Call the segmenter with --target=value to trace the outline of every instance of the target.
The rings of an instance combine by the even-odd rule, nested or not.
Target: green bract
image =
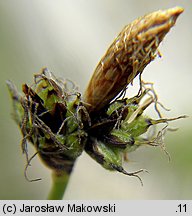
[[[142,145],[161,145],[163,133],[159,133],[156,137],[143,136],[148,130],[150,126],[160,123],[167,123],[168,121],[177,119],[179,118],[169,119],[162,119],[154,120],[142,113],[150,104],[154,104],[157,108],[157,98],[153,88],[147,87],[142,82],[140,92],[133,98],[129,98],[116,99],[102,109],[96,114],[89,114],[81,98],[81,94],[76,89],[73,83],[68,81],[63,81],[54,77],[53,74],[46,69],[43,69],[42,73],[35,76],[35,83],[31,86],[23,84],[23,90],[24,96],[20,95],[13,84],[9,80],[7,83],[13,100],[14,110],[14,117],[21,130],[23,136],[22,143],[22,150],[27,156],[27,165],[31,161],[28,157],[27,142],[31,142],[42,160],[48,167],[59,173],[65,172],[70,173],[77,157],[79,157],[84,150],[95,160],[105,168],[109,170],[115,170],[128,175],[136,176],[140,179],[137,175],[141,170],[135,172],[129,173],[124,170],[122,166],[123,162],[127,157],[127,153],[135,150]]]
[[[83,129],[83,125],[81,121],[82,117],[80,95],[75,89],[72,83],[66,82],[55,78],[47,69],[43,69],[42,73],[38,75],[35,75],[35,83],[30,87],[24,84],[23,87],[24,96],[21,96],[13,85],[9,80],[8,85],[13,100],[14,110],[14,115],[17,123],[20,127],[23,135],[22,146],[23,152],[27,153],[27,141],[32,143],[47,166],[59,172],[66,171],[70,173],[75,160],[83,151],[87,134]]]

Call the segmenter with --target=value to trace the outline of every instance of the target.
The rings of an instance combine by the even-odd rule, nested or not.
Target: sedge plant
[[[43,68],[39,74],[34,75],[34,83],[31,85],[23,84],[22,89],[22,94],[19,93],[14,85],[11,81],[7,81],[8,86],[13,103],[13,110],[14,118],[20,129],[23,137],[21,143],[23,153],[26,155],[26,164],[25,175],[27,179],[26,171],[34,156],[38,155],[43,163],[52,170],[53,185],[47,199],[62,199],[65,191],[72,171],[77,158],[85,151],[98,163],[107,170],[113,171],[117,171],[126,175],[137,177],[142,184],[140,173],[145,170],[141,169],[134,172],[127,172],[123,167],[123,162],[128,160],[128,154],[143,145],[160,146],[167,153],[164,147],[163,138],[169,121],[186,117],[182,116],[169,119],[162,116],[158,108],[160,104],[152,83],[146,83],[141,79],[141,75],[146,66],[159,55],[158,47],[164,37],[174,25],[178,16],[184,11],[180,6],[166,10],[162,10],[151,13],[135,20],[124,28],[116,38],[98,64],[83,96],[78,90],[76,86],[72,81],[56,78],[47,68]],[[140,87],[138,93],[133,97],[126,97],[127,86],[133,83],[134,78],[138,75],[140,79]],[[165,122],[165,126],[157,134],[152,136],[146,135],[150,127]],[[152,103],[158,115],[158,119],[154,119],[144,114],[145,111]],[[31,143],[35,149],[35,153],[30,157],[28,153],[28,143]]]

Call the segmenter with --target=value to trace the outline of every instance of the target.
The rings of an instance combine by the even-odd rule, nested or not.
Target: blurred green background
[[[40,0],[19,0],[15,1],[7,0],[0,0],[0,99],[0,138],[0,199],[45,199],[51,186],[50,171],[42,165],[37,156],[33,161],[27,173],[31,179],[42,177],[42,181],[30,183],[24,179],[25,156],[21,152],[20,142],[21,135],[15,123],[11,118],[11,102],[5,82],[8,79],[12,80],[20,90],[21,83],[33,83],[33,74],[38,72],[42,67],[46,66],[57,76],[73,79],[79,86],[82,93],[85,88],[97,63],[115,37],[123,27],[137,17],[156,10],[177,6],[182,6],[185,10],[178,20],[176,25],[166,37],[160,48],[163,58],[158,58],[146,68],[143,77],[144,81],[153,81],[160,99],[167,107],[171,108],[171,112],[165,113],[169,118],[185,114],[191,116],[192,94],[191,82],[192,78],[191,68],[192,32],[191,24],[192,16],[192,5],[191,1],[126,0],[77,0]],[[192,142],[191,117],[172,123],[171,126],[180,128],[177,132],[167,133],[165,140],[168,152],[172,155],[170,164],[167,158],[160,148],[146,147],[138,150],[130,155],[130,163],[125,165],[126,170],[131,171],[142,168],[148,169],[149,174],[141,174],[144,185],[143,188],[137,179],[117,173],[112,173],[103,169],[85,153],[78,159],[66,193],[65,199],[192,199]],[[138,89],[137,80],[131,89]],[[34,149],[30,149],[31,154]]]

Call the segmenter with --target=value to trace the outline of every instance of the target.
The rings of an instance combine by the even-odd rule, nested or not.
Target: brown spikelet
[[[157,51],[158,46],[170,29],[175,23],[177,18],[183,11],[183,9],[179,7],[175,7],[167,10],[160,10],[149,14],[135,20],[131,23],[123,28],[123,29],[111,45],[107,51],[98,64],[94,72],[87,88],[84,95],[84,101],[87,105],[89,112],[93,112],[98,111],[106,105],[124,89],[128,84],[132,82],[135,77],[142,72],[147,65],[155,58],[158,52]]]

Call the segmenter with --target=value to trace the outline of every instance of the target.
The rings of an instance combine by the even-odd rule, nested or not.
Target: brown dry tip
[[[124,90],[128,84],[132,83],[134,78],[139,74],[141,74],[147,65],[157,56],[158,50],[159,45],[171,28],[175,23],[178,16],[182,13],[184,9],[180,7],[175,7],[165,10],[160,10],[146,15],[135,20],[131,23],[123,28],[119,35],[116,38],[98,64],[94,72],[87,88],[84,94],[84,101],[89,113],[94,113],[100,111],[104,107],[110,103],[120,92]]]
[[[159,15],[163,18],[161,19],[168,20],[170,21],[170,25],[173,26],[175,23],[178,17],[184,10],[183,8],[179,7],[173,7],[175,8],[171,8],[166,10],[159,11]]]
[[[177,18],[184,10],[184,9],[178,6],[177,7],[171,8],[167,10],[166,10],[170,17],[173,16]]]

